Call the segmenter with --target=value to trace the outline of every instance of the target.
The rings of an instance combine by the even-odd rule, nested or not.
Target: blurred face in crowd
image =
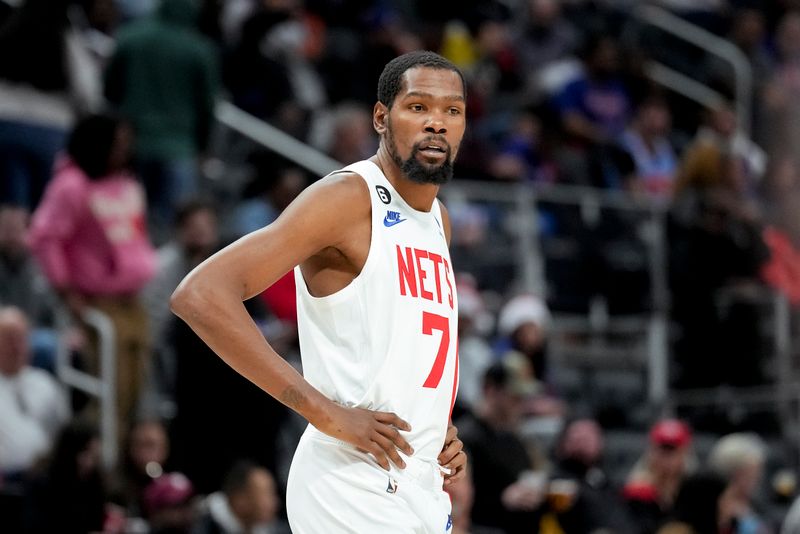
[[[28,246],[26,241],[28,233],[29,212],[24,208],[20,207],[5,206],[0,209],[0,254],[13,258],[23,257],[27,254]]]
[[[132,431],[130,439],[129,452],[132,461],[137,470],[143,473],[148,471],[148,464],[157,464],[163,466],[167,458],[169,450],[168,442],[166,432],[164,427],[161,423],[154,421],[146,421],[136,425]]]
[[[535,26],[540,27],[548,27],[560,16],[560,6],[558,0],[529,0],[532,21]]]
[[[513,334],[513,342],[515,347],[521,352],[525,354],[532,354],[539,350],[543,345],[545,341],[544,332],[540,326],[533,322],[526,322],[518,327]]]
[[[747,51],[752,49],[761,44],[764,37],[765,23],[763,14],[759,11],[754,9],[747,9],[738,14],[734,23],[733,38],[738,44],[742,48]]]
[[[789,12],[782,20],[778,29],[777,41],[779,50],[784,61],[792,61],[800,59],[800,13],[796,12]]]
[[[724,137],[730,137],[735,134],[738,124],[737,118],[735,112],[728,106],[721,106],[713,111],[711,117],[711,126],[717,133]]]
[[[670,478],[679,477],[683,475],[686,469],[689,452],[689,445],[678,446],[663,444],[652,444],[650,451],[650,466],[653,472],[661,477]]]
[[[592,466],[598,462],[602,454],[604,446],[603,440],[602,431],[598,424],[594,420],[585,419],[572,422],[565,432],[561,446],[561,454],[562,458],[571,459],[580,461],[583,465]]]
[[[743,497],[748,499],[752,498],[756,491],[761,480],[763,471],[763,464],[759,461],[752,461],[746,463],[737,470],[733,477],[731,484],[735,492]]]
[[[0,373],[9,377],[17,374],[28,365],[30,356],[28,340],[29,332],[29,324],[24,314],[18,309],[9,307],[0,309]]]
[[[120,123],[115,132],[114,139],[109,155],[109,159],[108,166],[109,172],[114,172],[122,170],[128,167],[131,159],[133,143],[133,132],[131,127],[125,123]]]
[[[253,470],[250,474],[247,485],[244,489],[231,497],[231,505],[235,512],[242,522],[249,526],[270,522],[276,517],[278,506],[278,498],[274,478],[267,470],[259,468]]]
[[[86,448],[79,453],[76,460],[77,462],[77,472],[79,478],[85,478],[87,477],[99,469],[101,458],[101,446],[99,438],[92,438],[87,444]]]
[[[282,211],[302,192],[306,185],[306,176],[299,168],[287,168],[282,171],[277,183],[269,195],[273,204],[277,210]]]
[[[404,73],[404,84],[388,111],[382,102],[375,105],[374,121],[380,134],[385,134],[383,141],[390,156],[407,178],[414,182],[424,184],[444,184],[452,178],[453,164],[466,127],[464,89],[459,73],[449,70],[415,66]]]
[[[216,214],[211,209],[198,209],[186,217],[179,230],[179,240],[189,255],[207,255],[211,253],[216,246],[218,241],[218,227]]]
[[[619,71],[619,53],[618,48],[615,42],[607,37],[599,40],[596,47],[591,53],[589,64],[589,68],[595,78],[604,79],[609,78]]]
[[[671,126],[671,116],[668,107],[661,101],[654,100],[647,102],[640,108],[639,115],[640,129],[645,135],[654,136],[664,136],[669,133]]]

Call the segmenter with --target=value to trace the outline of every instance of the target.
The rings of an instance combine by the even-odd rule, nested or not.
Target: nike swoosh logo
[[[384,226],[389,227],[391,227],[407,220],[408,219],[394,219],[392,220],[388,219],[388,215],[384,218],[383,222]]]

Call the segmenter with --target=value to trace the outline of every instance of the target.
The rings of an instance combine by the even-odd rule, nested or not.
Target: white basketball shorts
[[[449,495],[443,491],[443,477],[437,465],[400,454],[406,462],[406,468],[402,470],[392,465],[388,472],[381,468],[370,455],[357,451],[353,446],[325,435],[309,425],[300,440],[289,473],[287,488],[287,512],[292,534],[450,534],[452,530],[450,518],[451,506]]]

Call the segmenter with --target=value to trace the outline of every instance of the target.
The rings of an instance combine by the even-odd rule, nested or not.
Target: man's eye
[[[449,112],[451,115],[457,115],[461,114],[461,110],[458,108],[451,108],[450,107]]]
[[[418,104],[413,104],[415,105],[411,105],[410,108],[413,111],[421,111],[423,110],[423,106]]]

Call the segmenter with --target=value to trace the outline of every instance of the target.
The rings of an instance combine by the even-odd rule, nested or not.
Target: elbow
[[[185,279],[175,290],[171,295],[169,303],[171,311],[179,317],[185,320],[195,314],[195,312],[202,307],[199,304],[200,297],[199,292],[193,283]]]

